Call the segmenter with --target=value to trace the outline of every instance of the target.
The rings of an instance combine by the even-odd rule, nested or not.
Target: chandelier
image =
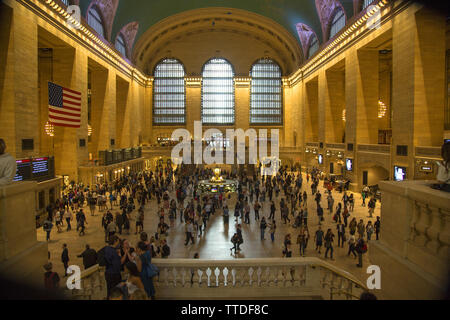
[[[45,130],[45,132],[48,136],[53,137],[54,137],[54,128],[53,124],[52,124],[48,121],[47,121],[44,128]]]
[[[92,136],[93,131],[92,127],[88,124],[88,137]]]
[[[346,109],[343,109],[342,114],[342,119],[345,123],[346,119]]]
[[[377,103],[379,104],[378,111],[378,118],[382,118],[386,115],[387,109],[387,107],[381,100]]]

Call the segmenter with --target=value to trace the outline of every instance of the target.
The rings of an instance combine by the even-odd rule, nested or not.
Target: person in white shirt
[[[16,174],[17,166],[16,162],[13,156],[12,156],[8,153],[5,152],[6,148],[6,144],[4,140],[0,138],[0,186],[5,186],[11,183],[12,183],[13,180]]]

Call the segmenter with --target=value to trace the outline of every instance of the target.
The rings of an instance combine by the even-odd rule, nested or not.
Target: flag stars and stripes
[[[76,128],[80,128],[81,124],[81,93],[73,90],[62,87],[53,83],[49,82],[48,87],[49,91],[48,95],[49,99],[49,122],[55,126],[69,127]]]

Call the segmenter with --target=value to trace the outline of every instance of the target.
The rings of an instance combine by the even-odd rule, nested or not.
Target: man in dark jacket
[[[97,264],[97,252],[93,249],[90,248],[89,244],[86,245],[86,250],[77,257],[82,258],[83,258],[83,264],[85,269],[87,269]]]
[[[105,270],[105,277],[107,284],[107,297],[109,300],[110,293],[113,288],[122,281],[121,276],[121,258],[118,252],[118,248],[120,243],[120,239],[114,235],[109,238],[108,245],[104,250],[104,257],[106,269]]]

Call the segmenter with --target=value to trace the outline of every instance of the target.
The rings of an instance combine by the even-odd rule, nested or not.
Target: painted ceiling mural
[[[129,50],[150,27],[162,20],[178,13],[199,8],[216,7],[236,8],[262,15],[273,20],[285,28],[299,41],[299,45],[305,53],[311,36],[315,33],[321,43],[327,40],[326,32],[329,24],[337,7],[342,7],[347,17],[351,17],[353,13],[354,0],[234,0],[79,0],[82,14],[86,16],[88,10],[92,4],[96,4],[104,16],[108,40],[114,42],[119,32],[123,34]]]

